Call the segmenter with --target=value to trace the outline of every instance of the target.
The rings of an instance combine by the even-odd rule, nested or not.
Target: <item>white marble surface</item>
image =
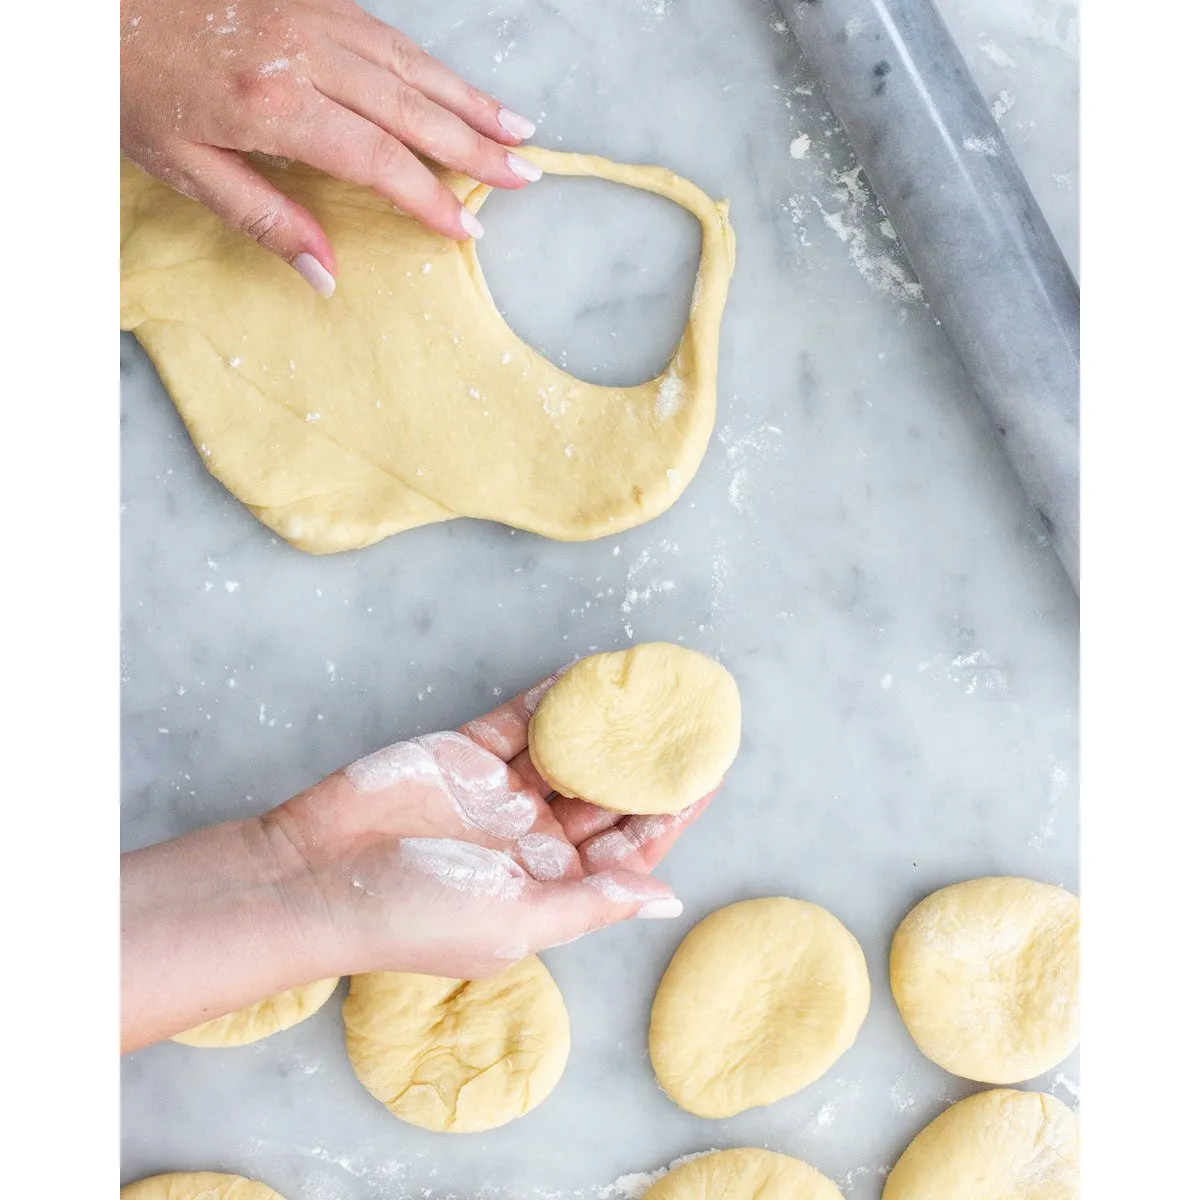
[[[123,1073],[123,1179],[167,1169],[220,1168],[265,1178],[291,1200],[385,1197],[624,1197],[637,1189],[617,1179],[709,1147],[756,1143],[799,1155],[841,1182],[849,1198],[877,1196],[883,1169],[946,1101],[974,1090],[925,1061],[907,1038],[886,988],[889,934],[912,902],[943,883],[984,873],[1018,873],[1076,886],[1076,601],[893,243],[771,3],[628,0],[607,4],[514,2],[371,5],[515,108],[540,118],[542,143],[664,163],[731,201],[740,252],[723,334],[718,432],[692,488],[663,518],[614,540],[564,546],[473,521],[417,530],[357,554],[311,559],[274,540],[204,472],[143,353],[123,336],[124,553],[123,574],[124,845],[132,847],[276,803],[329,770],[399,736],[455,725],[575,655],[661,637],[718,654],[740,680],[745,711],[745,744],[719,800],[661,868],[688,906],[681,921],[616,928],[546,955],[571,1010],[575,1046],[562,1084],[535,1113],[496,1132],[454,1139],[399,1124],[355,1083],[345,1057],[336,1002],[298,1028],[247,1049],[208,1053],[162,1044],[126,1058]],[[827,905],[863,941],[875,994],[861,1037],[825,1079],[771,1108],[712,1123],[682,1113],[657,1090],[644,1052],[648,1005],[661,970],[683,931],[706,912],[740,897],[789,893]],[[589,181],[547,181],[485,207],[484,267],[515,328],[578,373],[617,383],[660,368],[682,321],[697,241],[687,217],[655,199]],[[944,11],[1072,263],[1076,263],[1076,11],[1058,0],[944,0]],[[1071,1101],[1075,1061],[1040,1082]],[[800,159],[788,148],[802,133],[811,143]]]

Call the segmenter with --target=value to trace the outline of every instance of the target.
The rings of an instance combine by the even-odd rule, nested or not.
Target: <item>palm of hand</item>
[[[528,718],[543,688],[538,688],[453,732],[435,733],[395,744],[341,770],[277,809],[327,903],[351,917],[345,924],[362,932],[365,957],[397,968],[470,978],[491,973],[534,950],[568,940],[590,929],[633,914],[670,891],[647,874],[708,798],[675,817],[623,816],[576,799],[557,796],[537,774],[527,752]]]

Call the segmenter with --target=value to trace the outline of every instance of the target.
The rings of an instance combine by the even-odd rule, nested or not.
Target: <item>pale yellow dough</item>
[[[741,1148],[714,1152],[691,1160],[674,1169],[652,1186],[644,1195],[643,1200],[842,1200],[842,1193],[830,1180],[803,1161],[775,1152],[753,1148]]]
[[[581,797],[601,807],[625,813],[676,813],[716,788],[737,755],[741,726],[740,699],[735,680],[724,667],[702,654],[671,643],[645,643],[620,652],[598,654],[576,662],[550,687],[536,708],[529,726],[529,754],[540,775],[562,796]]]
[[[719,326],[734,262],[734,238],[725,203],[715,203],[696,186],[660,167],[627,165],[592,156],[523,147],[521,153],[550,174],[593,176],[662,195],[693,214],[701,226],[701,253],[687,327],[664,373],[636,387],[602,387],[574,378],[528,347],[508,328],[491,299],[472,240],[460,244],[429,232],[375,194],[301,167],[262,166],[271,181],[314,213],[332,239],[340,266],[335,296],[323,301],[286,265],[204,209],[122,161],[122,328],[132,330],[153,360],[209,470],[270,527],[299,548],[318,553],[364,546],[394,532],[459,515],[492,519],[562,540],[584,540],[619,532],[657,516],[679,497],[700,464],[714,423]],[[462,176],[438,172],[471,211],[479,210],[490,189]]]
[[[263,1183],[236,1175],[211,1172],[183,1172],[162,1174],[145,1178],[122,1187],[120,1194],[121,1200],[283,1200],[279,1193]]]
[[[920,1050],[945,1069],[964,1078],[995,1084],[1018,1083],[1044,1073],[1067,1056],[1079,1040],[1079,898],[1062,888],[1019,877],[987,877],[959,883],[933,893],[911,911],[894,934],[890,957],[891,988],[904,1021]]]
[[[565,1067],[570,1043],[568,1016],[562,995],[544,965],[532,955],[493,977],[473,982],[413,974],[379,973],[353,976],[344,1012],[349,1060],[361,1083],[401,1120],[437,1132],[474,1132],[495,1128],[527,1113],[544,1099],[557,1083]]]
[[[982,1092],[956,1103],[937,1117],[916,1136],[895,1164],[883,1188],[883,1200],[1076,1200],[1079,1196],[1079,1121],[1073,1112],[1054,1097],[1040,1093],[998,1089]]]
[[[193,1047],[220,1048],[239,1046],[254,1042],[291,1027],[306,1019],[323,1006],[336,989],[340,979],[335,977],[303,985],[202,1024],[174,1036],[171,1040]]]
[[[871,990],[865,959],[857,941],[830,913],[816,905],[792,898],[765,898],[734,903],[706,917],[685,936],[665,972],[652,1005],[649,1034],[650,1059],[661,1087],[680,1107],[702,1117],[724,1118],[786,1097],[818,1079],[851,1046],[866,1016]]]

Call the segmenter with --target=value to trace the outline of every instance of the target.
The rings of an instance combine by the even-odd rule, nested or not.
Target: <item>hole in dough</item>
[[[692,283],[699,267],[700,230],[694,218],[669,200],[604,180],[547,176],[518,194],[495,190],[488,195],[484,212],[489,235],[478,243],[477,253],[492,296],[510,328],[525,342],[574,376],[608,386],[632,386],[657,376],[667,365],[686,325]]]

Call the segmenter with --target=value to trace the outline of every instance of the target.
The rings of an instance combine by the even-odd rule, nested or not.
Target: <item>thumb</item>
[[[571,941],[585,934],[631,918],[673,918],[679,916],[683,907],[668,886],[650,876],[626,870],[613,870],[589,875],[580,878],[541,883],[530,889],[529,939],[531,952]]]
[[[190,145],[178,168],[188,182],[184,192],[207,206],[222,219],[295,268],[305,281],[325,299],[334,294],[336,262],[330,243],[318,222],[308,211],[285,195],[235,152],[217,147]]]

